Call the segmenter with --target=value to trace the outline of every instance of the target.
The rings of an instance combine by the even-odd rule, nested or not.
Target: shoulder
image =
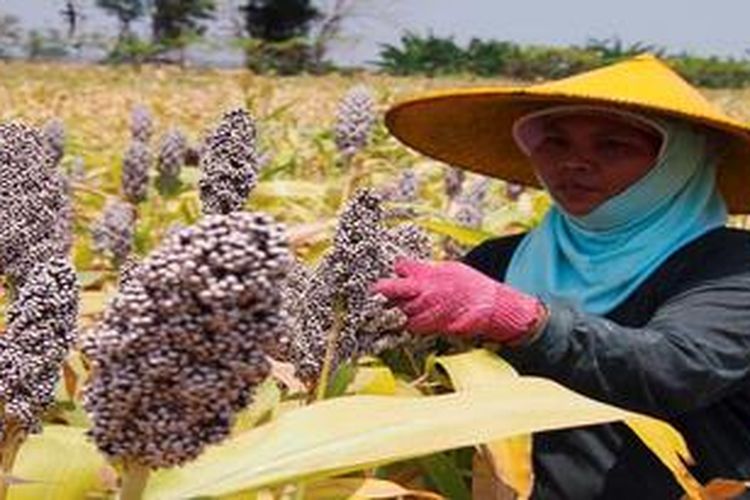
[[[708,282],[750,273],[750,231],[731,228],[719,228],[705,234],[673,253],[643,284],[641,288],[657,292],[659,303],[681,293]]]
[[[688,275],[703,279],[720,278],[729,275],[750,272],[750,231],[739,229],[722,227],[709,232],[677,251],[669,260],[674,267]]]
[[[481,243],[472,249],[462,258],[462,262],[495,279],[500,279],[504,277],[506,270],[514,251],[526,233],[518,234],[489,239]]]

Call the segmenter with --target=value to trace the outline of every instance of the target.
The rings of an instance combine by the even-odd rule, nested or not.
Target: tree
[[[312,5],[310,0],[247,0],[239,9],[243,17],[244,34],[247,38],[245,46],[245,61],[248,68],[255,71],[264,73],[269,71],[281,74],[294,74],[302,72],[313,67],[313,51],[307,37],[314,21],[319,18],[320,12]]]
[[[306,36],[311,28],[312,22],[320,16],[320,12],[312,5],[310,0],[250,0],[240,9],[244,16],[245,30],[250,37],[269,42],[284,42],[294,38]]]
[[[14,16],[0,13],[0,59],[11,57],[13,50],[21,41],[21,33],[18,18]]]
[[[25,46],[27,58],[31,60],[48,59],[60,59],[68,56],[69,51],[69,47],[63,35],[59,30],[49,28],[44,31],[34,30],[29,31]]]
[[[184,49],[189,41],[203,34],[206,28],[203,22],[213,18],[216,6],[214,0],[153,0],[152,13],[152,30],[153,42],[162,46],[167,49],[172,48]]]
[[[122,40],[128,37],[131,33],[130,24],[137,20],[145,14],[145,9],[144,0],[96,0],[96,5],[104,10],[109,14],[116,17],[120,25],[118,39]]]

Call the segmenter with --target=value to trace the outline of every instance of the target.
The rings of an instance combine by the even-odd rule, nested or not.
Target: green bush
[[[467,72],[485,77],[497,76],[532,81],[560,78],[623,60],[648,51],[667,60],[674,69],[695,85],[712,88],[734,88],[746,86],[750,81],[750,60],[713,57],[700,57],[685,53],[670,56],[663,48],[641,42],[626,44],[617,38],[603,39],[590,39],[582,46],[565,46],[523,45],[508,41],[472,39],[465,48],[457,45],[451,37],[438,37],[431,33],[425,36],[408,31],[401,37],[399,45],[382,44],[377,64],[386,72],[397,75],[408,75],[421,74],[429,76],[447,75]]]
[[[389,44],[383,44],[380,54],[380,60],[376,63],[387,72],[398,75],[423,74],[430,76],[458,73],[466,69],[465,52],[455,44],[452,38],[441,38],[429,33],[425,38],[412,32],[406,32],[400,39],[403,49]]]
[[[315,68],[312,48],[306,40],[298,38],[294,38],[281,42],[269,42],[256,39],[249,40],[245,45],[245,63],[247,68],[257,73],[263,74],[292,75],[313,71]]]
[[[486,41],[476,38],[472,38],[465,52],[466,64],[466,69],[470,72],[482,76],[493,76],[504,74],[507,70],[508,62],[513,61],[518,59],[521,50],[519,46],[513,42],[492,40]]]
[[[601,60],[595,53],[573,47],[566,47],[534,46],[522,46],[512,59],[508,61],[503,76],[525,80],[554,79],[564,77],[602,65]]]
[[[730,58],[722,59],[715,57],[702,58],[685,54],[674,56],[669,59],[670,65],[686,79],[697,85],[710,88],[737,88],[747,86],[750,81],[750,61]]]

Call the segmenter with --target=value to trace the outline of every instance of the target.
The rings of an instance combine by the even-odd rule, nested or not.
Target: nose
[[[558,165],[561,169],[576,171],[587,171],[593,169],[595,166],[595,162],[586,155],[578,151],[572,151],[559,161]]]

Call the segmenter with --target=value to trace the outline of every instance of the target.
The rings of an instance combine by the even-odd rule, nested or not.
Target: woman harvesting
[[[489,88],[436,93],[399,104],[389,111],[386,124],[400,140],[420,151],[454,165],[513,182],[544,187],[555,202],[539,226],[526,234],[489,240],[470,251],[462,263],[432,263],[401,259],[396,265],[397,278],[379,281],[374,288],[396,303],[409,318],[408,329],[414,333],[479,336],[501,342],[504,356],[523,374],[546,376],[595,399],[667,420],[683,434],[697,463],[692,471],[703,483],[717,477],[750,479],[750,233],[725,227],[729,213],[750,212],[750,201],[745,184],[750,168],[750,128],[715,109],[695,90],[654,57],[644,56],[559,81],[521,89]],[[535,498],[675,498],[682,493],[672,476],[625,426],[617,423],[535,434],[534,439]]]

